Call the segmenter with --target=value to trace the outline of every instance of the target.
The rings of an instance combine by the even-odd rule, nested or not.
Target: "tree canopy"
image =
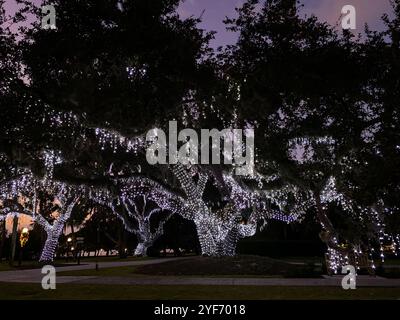
[[[271,219],[292,223],[312,214],[321,226],[320,238],[326,244],[333,270],[349,259],[359,259],[358,253],[372,254],[372,247],[379,247],[382,256],[384,242],[391,241],[396,251],[400,246],[398,234],[399,198],[399,71],[400,0],[393,0],[394,17],[382,16],[387,29],[373,32],[367,26],[362,36],[322,23],[315,15],[303,16],[299,2],[294,0],[248,0],[237,11],[237,17],[225,19],[227,27],[238,34],[238,42],[215,53],[208,45],[213,34],[200,29],[198,18],[181,19],[176,11],[180,0],[113,0],[65,1],[43,1],[56,6],[57,30],[40,28],[41,9],[27,1],[19,1],[22,5],[17,22],[29,13],[36,17],[33,26],[20,29],[21,36],[4,27],[5,15],[1,15],[1,45],[0,84],[2,120],[0,126],[0,155],[3,214],[14,212],[19,193],[36,200],[36,191],[28,195],[23,188],[8,193],[7,187],[26,176],[37,185],[54,189],[54,196],[60,195],[55,185],[73,189],[62,211],[68,221],[74,207],[104,207],[123,221],[127,230],[135,234],[142,246],[136,250],[145,255],[147,246],[159,237],[165,222],[174,214],[194,222],[203,254],[232,255],[240,238],[253,235]],[[146,159],[146,133],[153,128],[168,128],[168,121],[178,121],[178,128],[208,129],[241,128],[255,130],[255,166],[253,174],[236,176],[232,166],[195,164],[150,165]],[[52,248],[60,235],[53,225],[48,233]],[[150,223],[150,219],[156,211],[158,219]],[[50,259],[54,252],[49,251],[45,259]]]

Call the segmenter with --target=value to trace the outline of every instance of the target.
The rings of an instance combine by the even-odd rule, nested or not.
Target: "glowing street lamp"
[[[24,227],[21,232],[20,237],[20,245],[22,249],[26,244],[29,238],[29,229],[25,227]]]
[[[73,244],[73,239],[72,237],[68,237],[67,240],[67,247],[66,258],[66,262],[68,262],[69,251],[71,251],[73,254],[74,249]]]
[[[19,237],[20,244],[19,261],[19,265],[20,267],[22,263],[23,249],[24,247],[28,241],[29,237],[29,229],[25,227],[21,230],[20,239]]]

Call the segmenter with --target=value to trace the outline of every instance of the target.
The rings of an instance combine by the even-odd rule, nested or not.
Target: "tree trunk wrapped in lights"
[[[152,243],[146,242],[146,241],[141,239],[139,243],[137,245],[134,251],[134,255],[140,257],[142,256],[143,257],[147,256],[147,252],[148,248],[152,246]]]
[[[228,203],[222,210],[213,211],[207,206],[203,199],[204,190],[208,180],[208,175],[199,171],[197,184],[192,177],[182,164],[177,164],[173,166],[173,172],[179,181],[183,190],[187,196],[187,213],[194,222],[196,227],[201,248],[203,255],[212,256],[231,256],[236,254],[236,245],[239,238],[254,235],[256,228],[256,223],[252,225],[250,234],[247,232],[242,232],[246,229],[239,227],[242,222],[241,219],[240,208],[233,203]]]
[[[254,235],[256,231],[258,220],[275,219],[287,222],[295,221],[298,217],[294,214],[286,215],[279,213],[273,215],[273,210],[259,210],[257,201],[263,196],[253,197],[251,191],[242,191],[234,181],[230,186],[231,174],[224,175],[220,168],[213,168],[189,173],[183,165],[179,163],[171,166],[172,170],[186,196],[185,200],[173,192],[169,193],[157,183],[150,179],[134,177],[117,181],[120,190],[129,190],[129,193],[136,193],[137,195],[148,194],[161,208],[165,207],[191,221],[195,224],[201,249],[203,255],[235,255],[236,245],[240,238]],[[229,194],[229,205],[217,211],[211,209],[203,199],[204,190],[209,180],[211,170],[214,178],[220,182]],[[128,140],[116,132],[111,133],[104,131],[97,130],[100,135],[104,137],[103,143],[110,143],[113,149],[118,145],[130,151]],[[136,230],[127,223],[128,219],[124,214],[121,209],[115,210],[119,205],[109,204],[114,212],[124,223],[127,230]],[[249,217],[243,218],[243,211],[250,209],[252,211]],[[196,170],[198,166],[190,166],[189,170]]]
[[[138,243],[134,254],[140,256],[146,256],[148,248],[152,246],[156,240],[164,234],[164,225],[173,215],[184,208],[183,199],[173,193],[168,191],[162,186],[154,181],[144,177],[132,177],[125,179],[114,180],[119,190],[118,194],[113,194],[107,189],[90,190],[89,196],[94,202],[107,207],[123,222],[124,226],[127,231],[136,235]],[[159,220],[158,225],[155,227],[151,220],[154,216],[163,211],[168,211],[167,215]],[[153,203],[150,206],[149,202]]]
[[[74,198],[64,204],[59,213],[59,217],[51,224],[45,219],[41,215],[37,215],[35,219],[36,222],[43,227],[47,235],[47,236],[39,261],[43,263],[52,262],[54,258],[58,243],[59,238],[63,231],[66,221],[70,218],[72,211],[78,200],[78,198]]]
[[[205,186],[208,180],[208,175],[202,172],[198,174],[198,179],[197,184],[186,169],[180,164],[173,166],[173,171],[180,183],[187,196],[187,218],[193,220],[196,226],[203,254],[214,256],[232,256],[236,254],[236,246],[239,239],[253,236],[257,230],[258,221],[277,220],[288,223],[300,220],[305,214],[308,202],[299,196],[300,192],[294,188],[287,187],[275,192],[265,193],[247,189],[241,186],[231,174],[221,172],[217,174],[219,187],[228,193],[229,202],[220,210],[212,211],[205,203],[203,199],[203,194]],[[288,195],[294,193],[298,199],[289,210],[285,207]],[[275,203],[277,210],[265,205],[266,201]]]
[[[37,179],[31,173],[17,178],[2,185],[2,208],[3,218],[9,215],[25,215],[31,217],[34,223],[38,224],[45,230],[47,237],[39,260],[44,263],[53,261],[59,238],[62,233],[66,222],[70,217],[73,209],[86,187],[69,185],[59,182],[46,179]],[[44,199],[38,199],[37,195],[39,191],[47,195],[49,202],[53,204],[55,212],[47,212],[50,216],[44,216]],[[55,218],[51,217],[53,213],[57,213],[58,217]],[[52,224],[48,219],[53,220]]]
[[[339,234],[329,218],[327,212],[329,204],[334,203],[342,207],[343,210],[354,216],[355,214],[355,207],[362,212],[370,215],[375,212],[373,208],[362,208],[358,206],[351,200],[337,190],[336,181],[334,177],[330,177],[327,181],[323,189],[319,192],[315,191],[313,194],[313,198],[316,211],[316,216],[322,228],[320,235],[321,240],[327,245],[327,251],[326,255],[327,259],[327,264],[328,274],[341,272],[342,267],[350,264],[358,268],[359,266],[366,267],[370,273],[374,273],[375,267],[373,261],[369,261],[365,258],[366,254],[360,248],[360,244],[352,243],[347,242],[345,246],[339,242]],[[382,224],[378,220],[377,225]]]
[[[161,220],[156,228],[152,228],[151,220],[154,215],[162,211],[160,208],[149,208],[146,197],[145,195],[131,199],[126,193],[121,197],[121,201],[129,216],[135,223],[135,227],[129,227],[130,231],[136,235],[138,243],[134,253],[137,256],[147,256],[147,249],[151,247],[157,239],[163,235],[164,231],[164,225],[172,215],[170,212],[163,220]],[[137,202],[141,197],[141,202],[139,205]],[[126,221],[124,222],[127,224],[130,222]]]

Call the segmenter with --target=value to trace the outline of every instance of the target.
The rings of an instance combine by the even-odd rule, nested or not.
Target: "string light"
[[[223,185],[228,188],[227,204],[222,208],[214,209],[203,200],[206,183],[220,184],[209,172],[199,170],[196,166],[185,167],[179,164],[172,167],[172,172],[179,182],[185,197],[170,191],[151,179],[140,177],[113,180],[117,190],[116,195],[107,189],[95,188],[91,186],[76,186],[54,180],[54,168],[63,162],[62,153],[47,146],[41,156],[46,172],[44,178],[37,178],[25,170],[12,168],[7,173],[16,177],[0,184],[0,220],[24,214],[29,216],[46,230],[47,238],[40,260],[49,262],[53,259],[58,240],[66,221],[70,218],[73,209],[80,198],[89,198],[102,205],[109,207],[113,213],[123,221],[126,229],[136,234],[140,240],[136,253],[142,252],[162,234],[164,224],[172,214],[178,214],[185,218],[193,221],[196,226],[203,255],[234,255],[239,238],[254,236],[260,221],[266,226],[268,220],[278,220],[286,223],[301,222],[309,209],[316,207],[316,200],[311,192],[288,184],[272,190],[262,190],[266,185],[279,179],[277,174],[266,176],[256,173],[251,176],[244,176],[241,181],[230,172],[223,172]],[[101,149],[109,147],[116,153],[121,150],[137,155],[146,148],[147,143],[143,135],[128,138],[112,130],[101,128],[88,128],[83,125],[84,121],[72,112],[62,112],[53,110],[39,101],[33,103],[27,98],[29,102],[25,107],[23,114],[25,123],[33,122],[50,128],[49,137],[67,138],[71,135],[84,141],[94,132]],[[390,235],[385,232],[384,216],[399,210],[396,208],[389,208],[382,202],[378,204],[380,208],[365,208],[358,205],[338,190],[335,177],[330,177],[320,194],[322,208],[326,211],[331,203],[339,206],[346,212],[366,224],[370,220],[374,227],[374,234],[368,241],[372,247],[375,239],[378,243],[380,256],[384,261],[385,253],[385,242],[391,242],[391,250],[396,255],[400,247],[399,235]],[[44,190],[60,202],[59,216],[51,223],[36,209],[41,206],[37,196],[37,190]],[[335,273],[340,266],[352,259],[346,250],[338,250],[339,242],[335,235],[330,235],[334,238],[327,251],[330,267]],[[190,92],[184,102],[184,123],[196,121],[205,116],[200,106],[193,107],[193,99],[195,92]],[[141,197],[156,204],[158,208],[143,213],[135,206],[135,201]],[[166,218],[160,222],[156,230],[151,230],[150,217],[165,210],[169,212]],[[127,67],[128,77],[146,76],[146,68]],[[238,123],[238,113],[234,107],[233,118],[224,123],[235,128]],[[317,138],[312,142],[331,145],[335,142],[331,137]],[[259,190],[252,190],[246,187],[243,181],[255,181]],[[16,133],[22,131],[22,126],[8,129],[6,135],[12,136]],[[240,87],[233,83],[231,89],[240,101]],[[362,254],[362,250],[356,249],[351,254],[358,259]],[[222,117],[218,108],[213,105],[212,112]],[[326,222],[321,221],[321,225],[324,230],[330,229]],[[135,227],[129,221],[129,217],[137,221]],[[255,124],[248,123],[248,128],[254,128]],[[257,162],[259,167],[269,164]],[[315,177],[321,177],[323,173],[316,173]],[[128,217],[124,216],[123,208],[127,211]],[[351,244],[351,248],[357,248],[358,244]],[[296,143],[306,143],[299,139]],[[374,252],[371,247],[370,256]],[[111,177],[112,167],[109,171]]]

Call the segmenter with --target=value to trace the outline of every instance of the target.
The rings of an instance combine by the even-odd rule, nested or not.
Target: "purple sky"
[[[303,0],[302,2],[305,6],[303,10],[304,14],[315,14],[322,20],[329,22],[331,24],[336,24],[340,16],[341,8],[348,3],[356,7],[357,13],[357,32],[363,32],[363,27],[366,22],[370,25],[372,29],[378,29],[382,27],[382,22],[379,20],[382,14],[390,11],[390,4],[389,0]],[[236,39],[236,35],[226,31],[222,21],[226,16],[235,17],[235,7],[240,6],[245,0],[184,0],[178,9],[179,13],[182,17],[187,17],[193,15],[198,18],[204,10],[201,27],[207,30],[213,30],[217,31],[216,38],[211,45],[216,46],[234,43]],[[10,12],[15,11],[15,0],[6,0],[6,6]],[[37,3],[41,0],[31,0]]]
[[[382,23],[380,19],[383,13],[390,12],[390,4],[389,0],[303,0],[304,7],[302,12],[307,15],[314,14],[322,20],[326,21],[333,25],[337,23],[341,15],[341,9],[344,5],[351,4],[356,8],[357,16],[357,32],[362,32],[366,21],[372,29],[378,29],[382,27]],[[202,20],[201,27],[207,30],[214,30],[218,32],[213,43],[214,46],[229,44],[235,42],[236,36],[230,32],[226,32],[224,24],[222,22],[226,16],[235,16],[235,12],[234,8],[242,4],[245,0],[184,0],[183,4],[179,7],[179,12],[183,18],[191,15],[200,16],[203,11]]]

